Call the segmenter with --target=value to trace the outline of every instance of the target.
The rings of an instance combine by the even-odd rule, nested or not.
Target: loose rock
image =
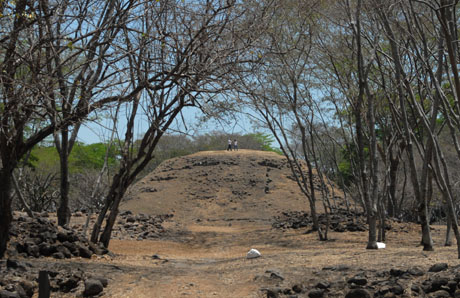
[[[429,268],[428,272],[440,272],[446,270],[447,270],[448,266],[448,264],[446,263],[438,263],[433,265]]]
[[[351,289],[345,296],[345,298],[370,298],[371,296],[369,292],[367,290],[363,289]]]
[[[251,249],[247,254],[247,259],[251,259],[260,257],[261,255],[261,253],[256,249]]]
[[[92,296],[100,294],[103,290],[103,286],[101,282],[99,280],[95,279],[89,279],[85,281],[85,289],[83,294],[86,296]]]

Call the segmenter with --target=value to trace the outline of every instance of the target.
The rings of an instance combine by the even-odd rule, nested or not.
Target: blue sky
[[[202,135],[208,132],[219,131],[231,134],[244,134],[253,133],[254,129],[251,124],[250,117],[246,116],[238,116],[239,120],[229,121],[226,123],[214,121],[210,121],[206,123],[199,123],[198,118],[203,114],[196,108],[184,108],[183,117],[187,126],[185,128],[180,117],[177,120],[171,128],[169,133],[185,133],[191,136],[196,135]],[[103,142],[109,139],[111,134],[110,130],[108,128],[112,126],[112,121],[109,119],[103,119],[100,124],[93,122],[86,122],[80,129],[78,137],[79,141],[89,144],[94,143]],[[147,123],[144,116],[140,115],[136,125],[136,134],[140,137],[147,127]],[[121,131],[127,122],[123,115],[118,118]]]

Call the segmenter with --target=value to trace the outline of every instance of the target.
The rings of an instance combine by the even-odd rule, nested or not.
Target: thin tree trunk
[[[446,235],[445,242],[444,246],[451,246],[452,244],[452,219],[450,213],[451,212],[447,212],[446,230]],[[447,206],[446,208],[448,208]]]
[[[33,212],[32,211],[28,205],[20,189],[16,178],[13,172],[12,174],[12,181],[18,197],[22,205],[26,211],[29,217],[34,218]]]
[[[368,215],[368,222],[369,228],[368,239],[368,243],[366,249],[377,249],[377,218],[376,213],[374,213]]]
[[[407,178],[406,167],[405,163],[403,163],[403,167],[404,171],[403,170],[404,175],[403,186],[402,184],[401,194],[401,198],[397,206],[396,213],[398,216],[401,215],[402,208],[403,204],[405,201],[406,196]]]
[[[60,201],[59,206],[57,211],[58,223],[59,226],[65,226],[69,224],[71,216],[71,211],[69,207],[69,173],[68,160],[69,154],[68,129],[67,127],[62,129],[61,136],[61,142],[60,146],[57,146],[60,158]]]
[[[386,218],[384,204],[385,203],[380,200],[379,201],[379,207],[380,205],[379,212],[380,230],[379,241],[381,242],[385,242],[386,240]]]
[[[12,199],[10,195],[12,186],[12,169],[5,167],[0,169],[0,226],[0,259],[4,257],[7,248],[7,244],[9,239],[9,230],[13,219],[12,212]]]
[[[434,250],[431,235],[429,222],[428,217],[428,207],[427,207],[425,202],[422,202],[419,206],[419,212],[420,222],[422,230],[422,240],[423,250],[426,251],[432,251]]]
[[[410,82],[408,82],[401,64],[398,46],[392,29],[389,23],[386,13],[381,10],[380,14],[384,27],[389,39],[393,61],[395,69],[395,78],[398,85],[397,87],[399,103],[404,130],[404,134],[407,147],[406,153],[409,161],[409,165],[414,193],[419,205],[419,215],[421,224],[423,245],[425,251],[434,251],[429,224],[427,211],[428,206],[425,193],[421,188],[422,186],[426,186],[426,178],[427,164],[431,158],[426,154],[423,167],[421,183],[418,180],[418,173],[413,145],[413,138],[409,124],[406,103],[407,99],[404,92],[403,86],[405,86],[408,92],[411,92]],[[428,145],[432,144],[428,141]]]
[[[98,243],[98,240],[103,221],[114,200],[114,196],[116,198],[117,186],[120,182],[119,174],[115,175],[112,181],[111,187],[107,195],[105,200],[104,205],[98,216],[93,228],[91,236],[90,241],[94,243]]]
[[[389,181],[390,181],[389,185],[388,194],[389,194],[388,199],[389,197],[388,204],[388,209],[387,209],[389,218],[390,217],[394,217],[396,214],[397,205],[396,192],[396,188],[397,174],[399,163],[399,159],[398,157],[394,158],[392,153],[390,150],[390,162]]]
[[[100,241],[104,246],[104,247],[108,248],[111,237],[111,235],[119,210],[119,205],[123,197],[124,193],[125,192],[121,193],[117,193],[117,195],[115,198],[111,208],[109,216],[106,221],[106,224],[104,230],[101,235],[100,240]]]

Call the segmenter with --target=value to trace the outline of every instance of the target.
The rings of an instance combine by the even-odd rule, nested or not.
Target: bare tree
[[[265,12],[251,10],[251,3],[240,3],[233,1],[206,1],[193,6],[175,1],[161,1],[161,3],[145,2],[143,8],[143,16],[136,34],[127,30],[123,34],[131,54],[129,61],[131,71],[130,76],[133,85],[146,80],[145,76],[151,75],[155,77],[146,87],[145,92],[139,94],[128,109],[126,130],[123,140],[120,144],[121,156],[121,165],[113,180],[103,208],[93,228],[91,240],[108,246],[120,203],[128,187],[154,156],[154,151],[161,138],[186,106],[196,106],[204,109],[217,102],[216,94],[223,94],[233,87],[235,72],[240,72],[240,65],[258,62],[248,54],[248,48],[258,36],[259,28],[263,28]],[[135,141],[135,119],[140,112],[144,114],[148,124],[140,139]],[[101,234],[103,220],[110,210],[104,229]]]
[[[0,183],[0,257],[3,257],[8,239],[8,232],[12,220],[11,201],[12,173],[23,156],[42,140],[58,131],[65,131],[70,127],[84,120],[88,115],[112,102],[131,100],[145,85],[132,86],[126,83],[122,75],[124,70],[122,62],[127,53],[115,43],[115,33],[133,19],[132,9],[137,5],[137,1],[102,1],[98,0],[81,2],[68,0],[56,2],[44,1],[37,2],[21,1],[9,1],[1,4],[0,59],[0,151],[1,158]],[[26,133],[28,125],[37,124],[38,129],[30,134]],[[68,218],[67,210],[64,217]]]
[[[246,103],[254,110],[256,118],[271,131],[287,159],[292,175],[308,201],[313,222],[313,228],[318,234],[320,240],[327,240],[327,232],[328,226],[321,227],[318,220],[317,211],[317,199],[315,177],[318,171],[313,169],[318,161],[314,128],[315,122],[315,114],[322,112],[317,108],[312,95],[314,84],[312,77],[313,70],[311,56],[313,49],[312,39],[318,34],[319,28],[318,20],[313,13],[318,3],[303,3],[296,1],[287,1],[277,7],[270,27],[263,39],[263,43],[258,52],[263,62],[249,81],[242,80],[242,86],[239,90],[241,98],[247,99]],[[326,183],[320,183],[323,193],[325,195]],[[328,211],[325,203],[324,207],[327,215]],[[326,200],[326,195],[321,199]]]

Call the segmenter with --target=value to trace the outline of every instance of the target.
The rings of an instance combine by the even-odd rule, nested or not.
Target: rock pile
[[[158,238],[165,234],[166,230],[163,228],[162,223],[167,219],[168,219],[174,216],[171,214],[153,216],[144,214],[139,214],[135,215],[130,211],[125,211],[120,213],[118,219],[117,224],[114,228],[112,235],[113,238],[124,239],[128,239],[145,240]]]
[[[367,229],[366,220],[363,214],[352,213],[345,210],[338,210],[329,215],[329,226],[332,231],[339,232],[347,232],[366,231]],[[276,217],[272,227],[279,229],[291,228],[295,229],[307,227],[311,227],[313,222],[311,217],[306,212],[300,211],[294,211],[290,212],[283,212],[281,216]],[[323,214],[318,215],[319,224],[326,225],[327,221],[327,217]],[[391,226],[386,226],[388,230]]]
[[[66,264],[52,264],[52,269],[48,268],[46,271],[49,278],[50,291],[60,293],[67,293],[71,292],[76,294],[76,296],[90,296],[99,295],[108,284],[108,280],[105,277],[88,275],[84,271],[72,267]],[[25,298],[32,297],[38,290],[38,283],[39,269],[30,263],[11,259],[0,262],[0,297],[17,298]]]
[[[108,253],[108,250],[101,246],[96,245],[88,241],[85,236],[72,230],[57,226],[51,221],[45,217],[39,216],[35,218],[31,218],[27,216],[15,216],[10,231],[10,235],[12,239],[9,244],[8,253],[10,257],[18,256],[23,257],[52,257],[57,259],[61,259],[75,257],[91,258],[92,254],[101,255]]]
[[[430,297],[428,298],[460,297],[460,266],[448,268],[447,264],[434,264],[430,269],[424,270],[418,267],[414,267],[406,269],[394,268],[389,270],[380,271],[370,270],[352,273],[351,268],[346,266],[337,266],[324,268],[316,275],[322,277],[322,280],[310,280],[304,284],[298,283],[291,284],[281,280],[277,287],[265,288],[261,288],[261,291],[265,292],[267,297],[308,297],[312,298],[333,297],[361,298],[368,297]],[[297,296],[298,294],[307,296]]]

